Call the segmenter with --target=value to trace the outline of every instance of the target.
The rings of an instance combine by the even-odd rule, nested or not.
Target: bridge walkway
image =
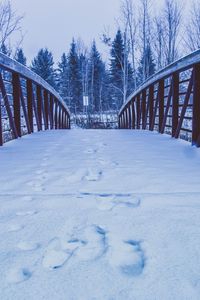
[[[199,275],[200,271],[200,219],[199,215],[200,201],[200,170],[199,166],[200,156],[199,150],[186,142],[148,131],[114,130],[62,130],[39,132],[5,144],[0,150],[0,163],[1,167],[0,178],[0,247],[1,251],[0,260],[0,299],[7,299],[132,299],[167,299],[199,299],[200,289]]]

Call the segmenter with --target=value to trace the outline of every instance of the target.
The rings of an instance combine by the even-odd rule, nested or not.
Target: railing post
[[[131,104],[129,104],[128,107],[128,113],[129,119],[128,124],[128,128],[131,129],[132,118],[131,117]]]
[[[154,85],[152,85],[154,84],[150,85],[149,90],[149,101],[148,99],[149,103],[149,130],[153,130],[151,128],[152,123],[153,123],[154,107]]]
[[[123,111],[121,114],[121,129],[123,129]]]
[[[28,112],[28,116],[31,132],[34,132],[33,123],[33,90],[32,81],[29,79],[27,79],[27,104]]]
[[[19,74],[15,72],[13,72],[12,75],[13,94],[13,102],[14,114],[14,118],[15,126],[17,131],[18,137],[21,137],[21,113],[20,96],[20,81]]]
[[[146,90],[145,88],[142,92],[142,129],[145,130],[146,128],[145,124],[146,110]]]
[[[48,94],[47,90],[44,90],[44,109],[46,121],[45,124],[45,130],[49,129],[49,115],[48,100]]]
[[[54,100],[55,106],[55,119],[54,117],[55,123],[55,129],[58,129],[58,105],[56,97]]]
[[[193,113],[192,132],[192,145],[197,145],[195,146],[200,147],[200,64],[198,64],[194,66],[193,77]]]
[[[135,129],[135,99],[133,99],[132,102],[132,129]]]
[[[129,120],[128,119],[128,108],[127,106],[125,110],[126,118],[126,129],[128,129]]]
[[[71,129],[71,124],[70,115],[68,113],[68,129]]]
[[[42,130],[42,99],[41,92],[41,88],[38,84],[37,86],[37,106],[38,118],[39,122],[40,130]]]
[[[174,72],[172,76],[172,137],[175,137],[176,132],[178,124],[179,112],[179,74],[178,72]]]
[[[50,111],[49,110],[50,124],[50,129],[53,129],[53,95],[50,94],[50,100],[49,109]]]
[[[139,94],[136,99],[136,107],[137,121],[137,129],[140,129],[140,125],[141,113],[140,98],[140,94]]]
[[[2,113],[1,106],[2,102],[1,104],[2,99],[0,97],[0,146],[3,146],[3,139],[2,124]]]
[[[164,83],[164,79],[161,79],[159,82],[159,132],[161,133],[163,121],[164,115],[164,92],[165,88]]]

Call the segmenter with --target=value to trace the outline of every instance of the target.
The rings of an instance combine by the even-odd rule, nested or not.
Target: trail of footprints
[[[142,272],[145,266],[145,257],[141,241],[130,239],[126,240],[118,233],[113,233],[106,228],[95,224],[80,226],[75,226],[70,232],[62,234],[51,239],[43,253],[43,257],[38,260],[31,268],[18,266],[11,269],[7,275],[7,280],[12,283],[18,283],[30,279],[37,264],[41,262],[43,267],[48,270],[55,270],[60,268],[67,264],[71,259],[80,262],[87,262],[96,261],[104,258],[111,267],[116,269],[124,275],[129,276],[139,276]],[[136,197],[121,194],[117,195],[100,194],[97,198],[97,209],[111,211],[118,206],[123,206],[129,209],[140,206],[140,199]],[[22,241],[17,244],[16,247],[19,251],[36,251],[42,247],[39,243],[31,241]],[[37,211],[21,211],[16,212],[16,216],[30,217],[37,213]],[[21,230],[25,227],[17,224],[12,224],[9,231],[13,232]]]
[[[141,274],[145,266],[145,255],[140,241],[134,240],[125,240],[118,234],[114,234],[108,230],[96,224],[79,227],[74,227],[72,231],[63,235],[52,238],[44,251],[41,264],[46,270],[55,270],[60,268],[67,264],[70,260],[85,261],[96,261],[104,258],[112,268],[119,270],[123,275],[132,276],[137,276]],[[96,196],[96,207],[100,210],[111,211],[118,207],[123,207],[129,209],[140,206],[140,199],[131,195],[118,194],[118,195],[100,194]],[[87,170],[81,169],[66,176],[66,180],[70,183],[74,183],[81,181],[95,182],[101,180],[103,174],[102,170],[92,168]],[[33,264],[32,268],[17,266],[12,268],[7,275],[7,280],[12,283],[18,283],[30,279],[34,271],[35,266]],[[40,192],[45,190],[42,183],[46,178],[47,173],[45,169],[49,157],[46,153],[41,164],[41,169],[36,171],[35,180],[28,182],[27,185],[33,188],[33,191]],[[30,241],[22,241],[16,246],[19,251],[36,251],[43,246],[38,243]],[[15,212],[17,217],[30,217],[38,213],[37,211],[31,210]],[[8,229],[9,232],[17,232],[23,229],[24,225],[15,224],[11,224]],[[118,166],[117,162],[110,162],[100,158],[99,163],[103,166]],[[89,148],[84,152],[89,155],[98,153],[98,148]],[[107,144],[97,144],[99,148],[105,147]]]
[[[93,225],[86,227],[81,230],[76,230],[70,235],[64,239],[62,238],[55,237],[49,244],[43,258],[43,267],[51,270],[60,268],[72,259],[75,259],[79,261],[93,261],[100,260],[103,256],[107,261],[111,267],[116,268],[123,274],[129,276],[137,276],[141,274],[145,265],[145,256],[140,241],[130,240],[123,240],[123,238],[115,234],[114,235],[99,225],[93,224]]]

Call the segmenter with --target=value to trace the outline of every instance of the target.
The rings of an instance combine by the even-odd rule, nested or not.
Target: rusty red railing
[[[26,67],[6,56],[0,53],[0,145],[3,145],[6,141],[20,137],[26,134],[30,134],[36,131],[51,129],[70,129],[70,113],[66,105],[58,94],[46,81]]]
[[[119,129],[129,129],[156,130],[160,133],[166,133],[175,138],[181,138],[191,142],[198,147],[200,147],[200,50],[195,52],[173,63],[157,73],[150,78],[132,94],[129,97],[119,112]]]

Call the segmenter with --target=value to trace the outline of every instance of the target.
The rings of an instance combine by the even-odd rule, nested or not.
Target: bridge
[[[0,157],[0,238],[0,299],[151,299],[199,299],[200,287],[199,275],[200,267],[200,223],[199,212],[200,198],[199,171],[200,121],[200,50],[165,68],[151,78],[129,97],[119,113],[119,130],[70,130],[70,112],[56,91],[37,75],[4,55],[0,55],[1,122],[0,131],[1,140]]]

